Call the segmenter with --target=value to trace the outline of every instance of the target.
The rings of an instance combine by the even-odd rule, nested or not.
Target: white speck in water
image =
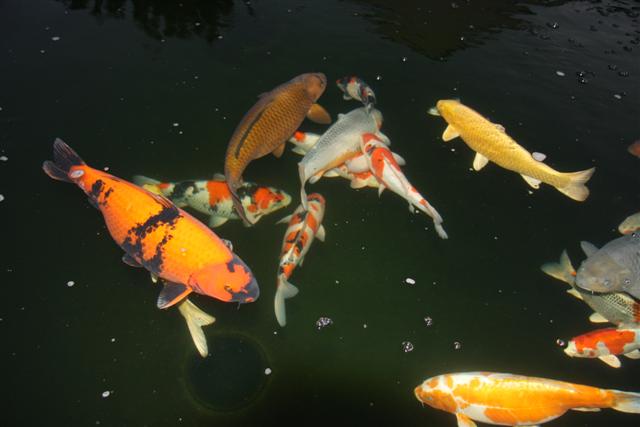
[[[116,343],[116,338],[114,337],[110,339],[110,342],[114,343],[115,341]]]
[[[73,281],[68,281],[67,284],[68,287],[73,287],[75,284],[75,282]]]
[[[40,51],[41,54],[44,54],[46,51],[42,49]]]
[[[339,280],[335,280],[336,285],[337,284],[340,284],[340,281]]]
[[[365,329],[369,326],[366,324],[367,323],[363,324],[363,328]]]
[[[102,169],[105,171],[109,171],[111,169],[107,166],[106,166]]]
[[[181,131],[177,132],[181,135],[183,134],[183,131]]]
[[[5,199],[5,198],[1,193],[0,195],[0,202],[4,201]]]
[[[402,56],[404,57],[402,57],[402,62],[406,62],[407,61],[407,57]]]
[[[412,351],[414,350],[414,346],[411,342],[407,341],[405,341],[401,343],[403,352],[407,353]]]
[[[111,393],[110,391],[105,391],[103,392],[102,393],[102,397],[105,398],[109,397]]]
[[[333,320],[327,317],[320,317],[316,322],[316,326],[317,330],[320,330],[324,328],[333,324]]]
[[[380,75],[376,75],[376,80],[378,81],[382,80],[382,76]]]
[[[433,320],[430,316],[426,316],[425,318],[424,316],[424,321],[426,326],[432,326],[433,322]]]
[[[498,240],[498,236],[494,236],[494,240]]]
[[[365,246],[361,246],[361,250],[365,250],[367,248]]]
[[[59,41],[61,38],[58,36],[54,36],[50,38],[52,39],[50,40],[55,41]]]
[[[451,148],[450,150],[451,152],[455,152],[456,151],[455,148]]]
[[[195,26],[199,26],[202,24],[199,22],[195,22],[194,24]]]
[[[566,346],[566,342],[565,341],[561,339],[557,339],[556,342],[557,345],[561,347],[565,347]]]
[[[617,94],[612,95],[615,96],[613,97],[619,100],[622,99],[622,95],[616,93]]]
[[[413,285],[417,282],[412,278],[406,278],[405,281],[405,283],[412,285]]]
[[[564,77],[565,75],[566,74],[562,71],[558,70],[557,72],[556,70],[556,75],[561,76],[559,77]]]
[[[270,375],[272,372],[273,371],[269,368],[266,368],[264,371],[265,375]]]
[[[220,40],[224,38],[223,37],[222,35],[218,35],[217,38],[218,39]]]
[[[172,125],[174,126],[172,127],[178,127],[179,125],[179,123],[178,122],[174,122]]]
[[[460,342],[456,341],[453,344],[455,350],[460,350],[462,348],[462,344]]]

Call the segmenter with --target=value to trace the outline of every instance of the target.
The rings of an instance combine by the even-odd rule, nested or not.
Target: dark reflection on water
[[[229,24],[225,20],[233,10],[234,0],[184,0],[180,1],[168,0],[61,0],[70,10],[88,9],[92,15],[100,19],[105,17],[116,18],[125,18],[130,15],[142,29],[150,36],[156,39],[161,39],[167,37],[176,37],[180,38],[199,37],[212,41],[220,35],[219,29]],[[253,12],[249,1],[246,5],[250,14]]]

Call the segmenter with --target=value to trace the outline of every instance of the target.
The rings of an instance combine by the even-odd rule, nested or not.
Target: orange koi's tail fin
[[[614,403],[612,408],[618,411],[629,413],[640,413],[640,393],[629,392],[625,392],[614,390],[610,390],[614,396]]]
[[[43,169],[45,173],[54,179],[67,182],[73,182],[69,176],[69,171],[71,167],[85,165],[85,163],[76,152],[60,139],[58,137],[54,142],[53,146],[54,156],[54,161],[50,161],[48,160],[43,163]]]

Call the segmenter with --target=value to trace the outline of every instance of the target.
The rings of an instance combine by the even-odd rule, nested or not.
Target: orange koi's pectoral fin
[[[131,256],[128,254],[124,254],[122,258],[123,263],[132,267],[139,268],[140,268],[143,266]]]
[[[457,419],[458,425],[458,427],[477,427],[476,423],[467,416],[459,412],[455,413]]]
[[[312,104],[312,105],[307,114],[307,116],[310,120],[320,124],[330,124],[332,120],[330,114],[322,107],[318,104]]]
[[[280,158],[282,155],[284,151],[285,147],[286,144],[284,143],[280,145],[273,150],[272,153],[276,158]]]
[[[194,290],[193,289],[183,284],[172,282],[165,281],[163,288],[158,297],[157,304],[158,309],[164,309],[170,307],[183,299],[190,293]]]

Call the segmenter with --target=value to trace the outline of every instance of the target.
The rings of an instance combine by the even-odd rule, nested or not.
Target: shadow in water
[[[228,17],[233,10],[234,0],[87,0],[59,0],[71,10],[88,9],[92,15],[101,20],[106,17],[113,18],[124,18],[131,17],[144,32],[154,39],[160,39],[170,37],[184,38],[199,37],[212,41],[219,36],[219,29],[228,25]],[[253,13],[250,3],[245,3],[249,14]]]

